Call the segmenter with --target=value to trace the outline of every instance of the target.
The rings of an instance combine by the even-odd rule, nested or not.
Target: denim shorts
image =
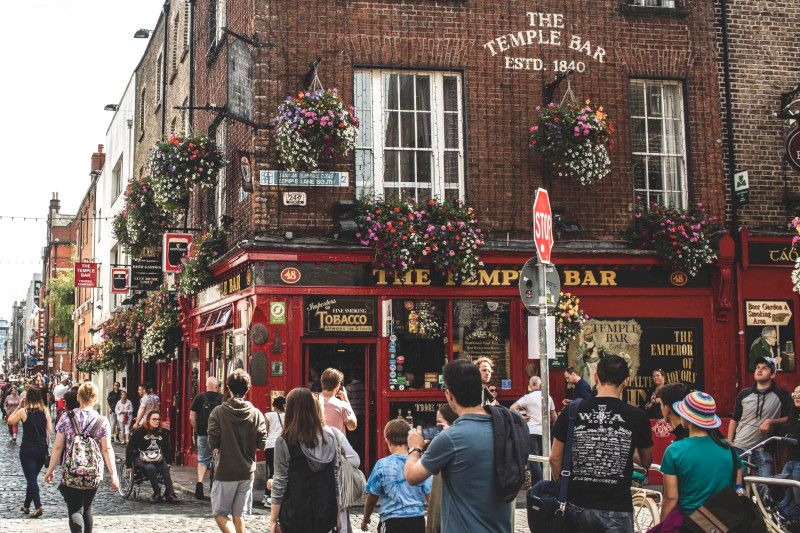
[[[246,514],[250,515],[252,508],[252,498],[253,478],[240,481],[223,481],[215,480],[211,490],[211,498],[212,512],[214,516],[242,516]]]
[[[208,468],[211,468],[212,464],[212,451],[209,446],[207,436],[197,436],[198,464],[202,464]]]

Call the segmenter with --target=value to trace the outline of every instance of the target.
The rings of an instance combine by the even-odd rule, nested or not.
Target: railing
[[[750,476],[745,476],[742,480],[746,483],[751,483],[771,485],[789,488],[796,488],[800,489],[800,481],[789,479],[774,478],[770,477]]]

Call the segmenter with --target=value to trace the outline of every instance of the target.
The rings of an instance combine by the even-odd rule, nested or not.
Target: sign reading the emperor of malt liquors
[[[607,53],[605,48],[590,40],[578,30],[573,29],[563,13],[549,13],[530,11],[520,17],[519,27],[510,29],[508,33],[495,36],[483,43],[484,50],[492,56],[502,61],[504,68],[511,70],[525,70],[565,72],[571,70],[581,73],[585,71],[589,62],[606,63]]]

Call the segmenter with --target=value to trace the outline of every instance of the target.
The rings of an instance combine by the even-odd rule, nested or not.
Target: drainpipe
[[[731,196],[731,223],[730,232],[735,241],[739,244],[738,233],[738,208],[736,200],[734,175],[736,171],[736,164],[735,147],[733,135],[732,102],[732,96],[729,55],[728,10],[728,0],[720,0],[721,8],[720,19],[722,38],[722,52],[725,116],[727,143],[726,157],[728,166],[728,178]],[[737,257],[741,255],[737,244]]]
[[[190,24],[189,35],[189,58],[188,107],[188,111],[189,133],[193,132],[193,123],[195,96],[194,92],[195,76],[195,66],[194,62],[195,52],[195,41],[194,37],[195,19],[195,0],[188,0],[189,11],[187,24]]]
[[[164,22],[163,39],[162,66],[161,95],[162,110],[161,115],[161,136],[162,138],[166,135],[167,107],[167,102],[166,98],[167,94],[167,73],[169,34],[169,15],[170,9],[169,0],[166,0],[163,6],[163,18]]]

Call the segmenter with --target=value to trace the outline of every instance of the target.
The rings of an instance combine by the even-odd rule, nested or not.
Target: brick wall
[[[579,99],[589,98],[606,109],[617,130],[611,151],[612,171],[602,182],[589,186],[555,178],[550,186],[552,203],[565,208],[567,217],[582,223],[594,238],[617,239],[630,222],[633,205],[628,92],[629,78],[670,78],[685,83],[691,200],[705,202],[718,217],[724,214],[724,190],[720,144],[721,135],[713,7],[699,0],[686,0],[687,16],[622,13],[619,0],[564,2],[546,0],[535,4],[519,0],[486,1],[468,0],[413,1],[297,0],[289,6],[282,0],[228,0],[227,26],[239,34],[255,34],[273,47],[255,49],[255,122],[268,122],[285,96],[304,88],[302,79],[313,59],[322,58],[318,74],[326,87],[338,87],[345,101],[353,102],[353,66],[451,70],[463,73],[466,162],[466,194],[487,228],[497,237],[527,238],[530,232],[530,207],[535,189],[543,184],[541,160],[528,148],[528,130],[535,106],[543,101],[542,84],[553,80],[552,60],[584,61],[587,70],[571,79],[572,90]],[[234,218],[235,236],[291,230],[297,233],[332,234],[332,207],[336,200],[354,198],[354,189],[299,189],[308,192],[308,207],[282,207],[282,188],[257,186],[253,195],[243,202],[238,202],[239,176],[229,168],[228,211]],[[600,45],[606,52],[602,62],[565,46],[531,45],[492,55],[484,44],[499,36],[530,29],[548,29],[529,26],[527,11],[564,14],[562,41],[568,43],[573,33],[591,42],[592,55]],[[225,52],[208,56],[210,0],[196,1],[197,103],[226,103]],[[235,124],[229,126],[228,149],[254,147],[260,168],[280,169],[270,132]],[[506,69],[505,56],[541,58],[548,71]],[[212,113],[199,113],[194,124],[199,132],[212,123]],[[329,168],[354,172],[353,158]],[[201,199],[194,198],[195,216],[203,212]]]
[[[750,204],[739,208],[740,224],[753,228],[784,232],[793,213],[784,202],[785,191],[800,192],[800,174],[788,166],[784,159],[783,137],[788,128],[787,123],[773,115],[780,110],[780,95],[792,89],[800,80],[800,62],[798,58],[798,31],[789,21],[800,19],[800,3],[794,0],[728,0],[729,45],[736,171],[748,170],[750,185]],[[722,88],[722,64],[720,63],[720,85]],[[719,13],[719,0],[715,4]],[[730,205],[730,193],[726,199]]]

